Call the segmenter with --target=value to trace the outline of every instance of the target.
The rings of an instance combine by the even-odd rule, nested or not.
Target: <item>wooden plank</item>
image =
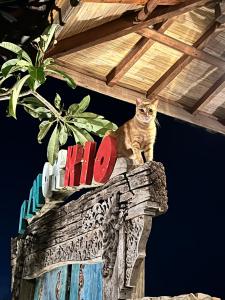
[[[135,21],[143,21],[147,19],[157,6],[158,5],[158,1],[156,0],[149,0],[137,15],[135,19]]]
[[[103,3],[120,4],[129,4],[144,5],[146,2],[146,0],[82,0],[79,2],[84,3]]]
[[[107,83],[110,87],[111,86],[115,85],[138,60],[143,56],[146,51],[148,51],[155,42],[152,40],[145,37],[142,37],[134,46],[131,50],[122,60],[107,76]],[[171,19],[160,25],[158,31],[162,33],[166,31],[170,26],[173,22],[173,19]]]
[[[182,57],[177,60],[177,62],[170,67],[149,89],[147,92],[146,97],[149,98],[158,94],[188,65],[194,58],[185,54]],[[204,34],[193,44],[193,48],[194,47],[200,50],[204,48],[206,45],[209,39],[215,36],[215,31],[218,26],[218,22],[213,22],[208,28]]]
[[[51,299],[66,300],[67,284],[67,271],[68,267],[67,266],[63,266],[55,269],[50,272],[46,273],[36,280],[35,292],[34,296],[34,300],[45,300],[47,295],[48,295],[49,299]]]
[[[144,28],[148,26],[156,24],[164,21],[168,19],[182,14],[192,10],[197,7],[203,6],[203,5],[212,1],[206,0],[189,0],[179,5],[175,5],[165,9],[160,8],[156,8],[152,14],[150,19],[136,24],[133,22],[136,16],[136,12],[132,12],[117,19],[80,33],[67,38],[61,40],[56,44],[54,48],[49,51],[46,55],[48,57],[55,57],[55,58],[78,51],[115,39],[119,38],[128,34],[135,32]]]
[[[79,294],[79,286],[80,264],[73,264],[72,267],[71,275],[70,290],[70,295],[69,299],[72,300],[78,300],[80,299]]]
[[[225,72],[206,92],[197,102],[191,109],[191,113],[194,114],[198,112],[196,111],[202,110],[211,102],[213,101],[214,97],[220,93],[225,87]],[[210,112],[213,113],[216,109],[218,107],[213,107]],[[225,101],[225,100],[222,96],[221,103],[222,105]],[[217,105],[219,106],[220,104],[218,103]]]
[[[130,103],[135,104],[137,98],[145,98],[145,94],[120,86],[108,87],[104,81],[91,77],[90,75],[84,74],[74,69],[74,66],[62,60],[55,60],[59,66],[60,64],[60,70],[67,72],[71,76],[72,76],[78,85],[115,98]],[[200,112],[197,116],[193,115],[181,106],[179,106],[172,102],[164,99],[160,96],[159,106],[158,110],[159,112],[199,126],[204,127],[208,129],[225,135],[225,127],[219,122],[214,118]]]
[[[83,284],[80,290],[79,294],[80,298],[78,299],[98,300],[102,300],[103,298],[103,281],[102,272],[103,266],[102,262],[97,264],[91,264],[81,265],[80,267],[81,271],[80,274],[82,274],[83,278]]]
[[[193,58],[201,60],[207,63],[215,66],[220,69],[225,70],[225,59],[214,56],[208,53],[201,50],[197,49],[194,47],[186,44],[182,42],[171,37],[161,33],[149,28],[145,28],[140,31],[146,36],[146,37],[170,47],[184,53],[193,57]]]

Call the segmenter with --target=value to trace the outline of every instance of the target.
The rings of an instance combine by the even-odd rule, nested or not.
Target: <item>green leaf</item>
[[[20,56],[28,62],[32,64],[32,61],[29,55],[20,47],[13,43],[9,42],[1,42],[0,44],[0,48],[1,47],[5,49],[9,50]]]
[[[32,104],[34,108],[41,107],[45,107],[45,106],[41,101],[34,97],[29,97],[31,96],[24,98],[23,99],[23,100],[19,102],[22,104]]]
[[[25,111],[31,115],[32,117],[41,119],[41,120],[45,118],[46,119],[48,119],[52,117],[52,115],[49,109],[48,109],[44,107],[36,107],[35,105],[31,104],[23,104]]]
[[[58,126],[57,124],[50,138],[47,149],[47,157],[49,162],[53,165],[57,157],[57,156],[59,149],[59,135]]]
[[[68,134],[67,129],[65,125],[61,125],[61,129],[59,135],[59,141],[61,146],[62,146],[66,143],[68,138]]]
[[[64,79],[68,85],[70,87],[74,89],[76,86],[76,85],[73,79],[68,75],[64,72],[59,70],[55,70],[47,68],[46,67],[46,71],[51,74],[58,75]]]
[[[76,142],[77,143],[84,145],[88,140],[93,141],[93,139],[91,135],[85,130],[83,129],[79,129],[76,127],[72,125],[68,125],[67,123],[67,125],[72,132],[73,135]]]
[[[30,66],[30,63],[26,62],[28,61],[16,59],[12,59],[7,61],[2,65],[1,70],[2,74],[5,78],[10,72],[11,70],[12,69],[17,66],[18,67],[19,65],[20,69],[23,68],[25,68],[27,69],[27,67]]]
[[[58,109],[60,109],[61,105],[61,98],[59,94],[57,92],[54,100],[55,107]]]
[[[26,75],[21,79],[14,85],[13,89],[9,102],[9,115],[14,116],[12,117],[16,118],[16,108],[19,96],[20,93],[23,86],[28,79],[30,75]]]
[[[42,140],[46,135],[51,127],[53,123],[54,122],[46,121],[42,121],[44,122],[40,123],[39,127],[38,142],[39,143],[41,144],[42,142]]]
[[[54,64],[54,59],[52,58],[48,58],[44,60],[43,65],[46,67],[50,65]]]
[[[55,24],[53,24],[51,25],[46,28],[41,36],[41,37],[43,41],[43,47],[42,49],[45,53],[48,48],[54,35],[55,31],[57,27],[57,25]]]
[[[103,119],[103,117],[98,115],[94,113],[89,112],[86,112],[82,113],[77,114],[77,116],[75,117],[80,118],[93,118],[102,117]]]
[[[78,104],[79,106],[77,112],[76,110],[76,114],[82,113],[86,110],[90,103],[90,97],[89,95],[85,97],[84,97],[82,101]]]
[[[39,84],[40,84],[44,83],[46,79],[45,74],[43,67],[38,67],[30,66],[28,70],[32,80],[34,83],[35,81]]]
[[[80,106],[76,103],[71,105],[70,105],[68,109],[68,114],[70,115],[74,115],[78,109],[79,107]]]

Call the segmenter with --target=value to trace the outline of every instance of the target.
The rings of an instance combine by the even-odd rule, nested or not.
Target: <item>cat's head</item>
[[[137,118],[139,122],[147,124],[151,122],[154,122],[156,117],[157,112],[158,100],[156,97],[151,100],[143,100],[139,98],[136,99],[136,113],[135,117]]]

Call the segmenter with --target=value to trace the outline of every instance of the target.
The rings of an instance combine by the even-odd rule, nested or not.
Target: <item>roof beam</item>
[[[56,60],[56,64],[60,65],[60,70],[67,72],[75,80],[78,85],[112,97],[131,103],[135,104],[136,98],[145,98],[145,95],[139,92],[125,88],[126,87],[118,86],[110,87],[106,85],[104,81],[94,78],[89,75],[82,74],[75,69],[74,70],[74,66],[62,60]],[[203,113],[199,112],[196,116],[192,114],[182,107],[174,104],[170,101],[160,98],[159,107],[159,112],[182,120],[196,125],[201,126],[214,131],[219,132],[225,135],[225,127],[220,122],[213,118]]]
[[[135,21],[142,21],[146,20],[149,16],[154,10],[157,6],[158,4],[158,0],[149,0],[145,5],[140,11],[137,15],[135,19]]]
[[[194,47],[186,44],[169,36],[165,35],[154,30],[149,28],[145,28],[141,30],[141,33],[145,36],[165,45],[184,53],[197,59],[204,61],[209,64],[213,65],[220,69],[225,70],[225,60],[221,58],[216,57],[208,53],[201,50],[197,49]]]
[[[133,12],[128,15],[125,15],[117,19],[88,30],[67,38],[61,40],[56,44],[54,48],[49,51],[45,56],[52,56],[56,58],[68,54],[101,44],[102,43],[116,39],[128,34],[133,33],[146,27],[152,25],[162,22],[170,18],[180,15],[184,13],[192,10],[196,7],[200,7],[207,3],[212,2],[208,0],[186,0],[185,3],[180,4],[172,6],[166,9],[156,8],[151,15],[151,18],[137,24],[134,24],[134,20],[137,12]]]
[[[155,41],[152,40],[145,37],[142,37],[134,46],[130,51],[122,60],[106,77],[108,86],[112,86],[115,85],[129,70],[145,53],[147,51],[148,51],[155,42]],[[174,21],[172,18],[164,23],[160,24],[160,25],[157,31],[162,33],[166,31]]]
[[[216,96],[217,95],[225,88],[225,72],[207,91],[198,101],[193,107],[190,111],[191,111],[192,114],[196,114],[199,111],[204,109]],[[212,113],[221,105],[225,102],[225,99],[222,97],[221,101],[209,111]]]
[[[174,64],[152,85],[147,92],[147,98],[151,97],[158,94],[182,71],[194,58],[186,54],[185,53],[182,57],[177,60],[175,64]],[[204,34],[193,44],[193,48],[194,47],[200,50],[204,48],[210,38],[217,34],[215,31],[218,27],[220,25],[216,22],[213,22],[208,28]]]
[[[145,0],[82,0],[78,2],[85,3],[103,3],[120,4],[128,4],[141,5],[145,5],[147,1]]]

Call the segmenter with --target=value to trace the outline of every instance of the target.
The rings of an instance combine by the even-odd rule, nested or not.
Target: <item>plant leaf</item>
[[[30,75],[33,82],[37,81],[39,85],[40,84],[44,83],[46,79],[45,74],[43,67],[38,67],[30,66],[28,70]]]
[[[30,76],[31,75],[26,75],[15,84],[13,88],[11,96],[9,102],[9,115],[14,116],[12,117],[16,118],[16,108],[20,92],[24,84],[28,79]]]
[[[72,132],[73,135],[76,142],[77,143],[84,145],[88,140],[93,141],[93,139],[91,135],[84,129],[81,129],[76,127],[72,125],[69,125],[67,124],[69,128]]]
[[[54,100],[55,107],[58,109],[60,109],[61,105],[61,98],[59,94],[57,92]]]
[[[44,31],[41,36],[41,37],[43,40],[43,46],[42,50],[45,52],[46,52],[50,44],[54,34],[57,27],[57,24],[53,24],[49,26],[44,30]]]
[[[41,107],[45,107],[45,106],[41,101],[34,97],[25,97],[27,98],[23,98],[23,100],[19,102],[22,104],[32,104],[34,108]]]
[[[68,136],[67,129],[65,125],[61,125],[61,129],[59,135],[59,141],[61,146],[62,146],[67,142]]]
[[[76,103],[71,105],[70,105],[68,109],[68,114],[70,115],[74,115],[78,109],[79,107],[80,106]]]
[[[0,44],[0,48],[1,47],[5,49],[9,50],[20,56],[28,62],[32,64],[32,61],[29,55],[20,47],[13,43],[9,42],[1,42]]]
[[[68,85],[70,87],[74,89],[76,86],[76,85],[73,79],[68,75],[65,72],[58,70],[46,68],[46,71],[51,74],[58,75],[64,79]]]
[[[53,165],[57,157],[57,156],[59,149],[59,136],[58,125],[56,125],[55,129],[53,131],[48,144],[47,151],[47,157],[49,162]]]
[[[79,106],[76,112],[76,114],[82,113],[86,110],[90,103],[90,97],[89,95],[85,97],[84,97],[82,101],[78,104]]]
[[[31,65],[31,64],[24,60],[14,59],[12,59],[7,61],[2,65],[1,70],[2,74],[5,78],[10,72],[12,68],[13,69],[15,67],[25,68],[27,69],[27,67]]]
[[[39,143],[41,144],[42,142],[42,140],[46,135],[51,127],[53,123],[54,122],[46,121],[42,121],[44,122],[40,123],[39,127],[38,142]]]

